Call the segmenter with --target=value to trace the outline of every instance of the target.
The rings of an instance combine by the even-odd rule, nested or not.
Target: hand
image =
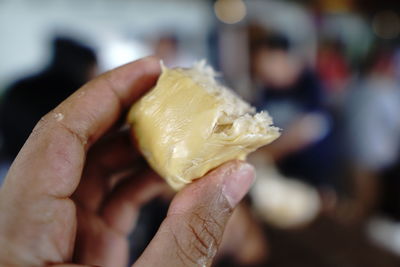
[[[37,125],[12,165],[0,192],[0,266],[80,266],[75,264],[81,264],[120,267],[127,265],[128,251],[127,237],[132,229],[140,206],[160,192],[164,184],[156,175],[142,166],[139,154],[130,144],[128,136],[121,133],[112,135],[127,108],[155,84],[160,72],[157,58],[146,58],[118,68],[102,75],[85,85],[42,119]],[[253,168],[245,162],[233,161],[222,166],[180,191],[173,200],[167,216],[156,235],[134,266],[209,266],[216,253],[225,226],[234,208],[248,190],[254,178]]]

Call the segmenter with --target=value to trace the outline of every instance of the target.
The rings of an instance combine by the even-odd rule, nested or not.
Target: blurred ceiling
[[[384,10],[390,10],[400,12],[400,1],[398,0],[357,0],[356,2],[359,9],[367,13],[368,14],[373,14],[379,11]]]
[[[347,11],[356,9],[368,15],[372,15],[380,11],[385,10],[389,10],[393,11],[400,12],[400,0],[287,0],[292,2],[296,2],[300,4],[323,10],[336,11]]]

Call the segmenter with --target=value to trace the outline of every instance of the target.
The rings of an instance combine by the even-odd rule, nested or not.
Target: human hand
[[[134,225],[140,206],[160,192],[164,185],[156,175],[142,166],[139,154],[130,143],[128,136],[121,133],[112,135],[127,108],[150,88],[154,85],[160,72],[157,58],[146,58],[126,65],[104,74],[85,85],[46,116],[39,122],[12,165],[3,185],[0,190],[0,266],[83,266],[79,264],[120,267],[127,265],[128,251],[127,237]],[[189,185],[177,194],[172,202],[167,216],[153,240],[134,266],[209,266],[215,255],[228,219],[233,209],[248,190],[254,178],[253,168],[244,162],[233,161],[214,170],[201,179]],[[130,167],[134,167],[134,172],[129,171]]]

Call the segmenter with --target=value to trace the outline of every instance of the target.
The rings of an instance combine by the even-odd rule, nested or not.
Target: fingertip
[[[148,61],[153,63],[157,63],[159,67],[160,65],[160,60],[161,60],[158,56],[154,55],[150,55],[148,56],[143,58],[140,60]]]
[[[236,206],[249,191],[255,179],[255,171],[253,166],[246,162],[240,161],[236,161],[231,163],[227,166],[228,168],[224,175],[222,187],[222,193],[230,204],[232,208]]]
[[[199,204],[212,201],[222,195],[226,203],[230,208],[234,208],[246,194],[251,187],[255,179],[255,172],[253,166],[246,162],[238,160],[233,160],[222,165],[213,170],[203,177],[188,185],[180,191],[170,207],[170,213],[179,213],[190,209]]]
[[[150,55],[150,56],[145,57],[131,63],[136,63],[140,62],[140,64],[142,64],[155,72],[161,72],[161,66],[160,61],[162,60],[158,57],[154,55]],[[129,62],[128,64],[130,64]]]

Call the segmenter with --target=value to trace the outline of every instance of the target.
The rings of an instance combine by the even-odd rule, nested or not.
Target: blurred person
[[[7,169],[9,164],[16,156],[37,122],[48,112],[54,108],[73,92],[96,74],[97,70],[97,60],[94,51],[90,48],[83,45],[72,39],[64,37],[56,37],[52,43],[52,53],[50,61],[47,67],[38,73],[15,82],[7,89],[0,105],[0,134],[2,138],[1,155],[2,169]]]
[[[136,61],[106,73],[86,84],[40,120],[13,163],[0,190],[0,266],[87,266],[122,267],[127,265],[128,255],[128,236],[135,224],[140,207],[163,191],[166,184],[143,163],[143,159],[132,144],[129,132],[121,130],[124,115],[131,105],[154,86],[161,71],[158,58],[151,57]],[[253,166],[241,161],[231,161],[213,170],[203,177],[188,185],[175,195],[167,214],[157,233],[133,266],[210,266],[217,252],[225,227],[235,208],[248,191],[255,177]],[[117,180],[111,178],[117,175],[127,177]]]
[[[391,197],[400,193],[396,188],[399,183],[398,173],[392,173],[389,179],[387,175],[399,159],[400,145],[400,84],[396,77],[394,54],[392,48],[379,47],[372,52],[364,74],[354,83],[352,91],[348,98],[346,112],[348,136],[348,146],[350,150],[350,159],[353,165],[354,189],[355,199],[351,213],[356,221],[360,221],[375,211],[384,198]],[[391,191],[396,190],[395,194],[386,194],[387,189]]]
[[[174,67],[191,67],[193,63],[196,59],[184,51],[182,47],[182,41],[180,40],[178,35],[173,33],[163,34],[158,37],[154,42],[153,47],[154,51],[154,55],[160,58],[166,66],[171,68]]]
[[[328,95],[334,96],[342,94],[348,83],[350,78],[350,70],[344,54],[342,45],[337,41],[324,40],[320,43],[317,59],[317,70]]]
[[[167,66],[175,65],[178,57],[178,40],[177,36],[171,34],[169,35],[164,35],[157,39],[154,45],[154,54],[158,56]]]
[[[265,148],[265,152],[275,160],[279,169],[284,175],[298,178],[320,188],[330,188],[334,186],[331,176],[334,172],[334,162],[333,158],[334,150],[334,144],[331,137],[331,128],[329,116],[324,106],[321,84],[319,79],[315,72],[290,53],[290,43],[285,37],[279,34],[270,34],[265,37],[256,41],[251,47],[252,61],[252,71],[253,77],[259,89],[255,101],[256,106],[261,110],[267,110],[274,119],[274,124],[282,129],[282,135],[276,142]]]

